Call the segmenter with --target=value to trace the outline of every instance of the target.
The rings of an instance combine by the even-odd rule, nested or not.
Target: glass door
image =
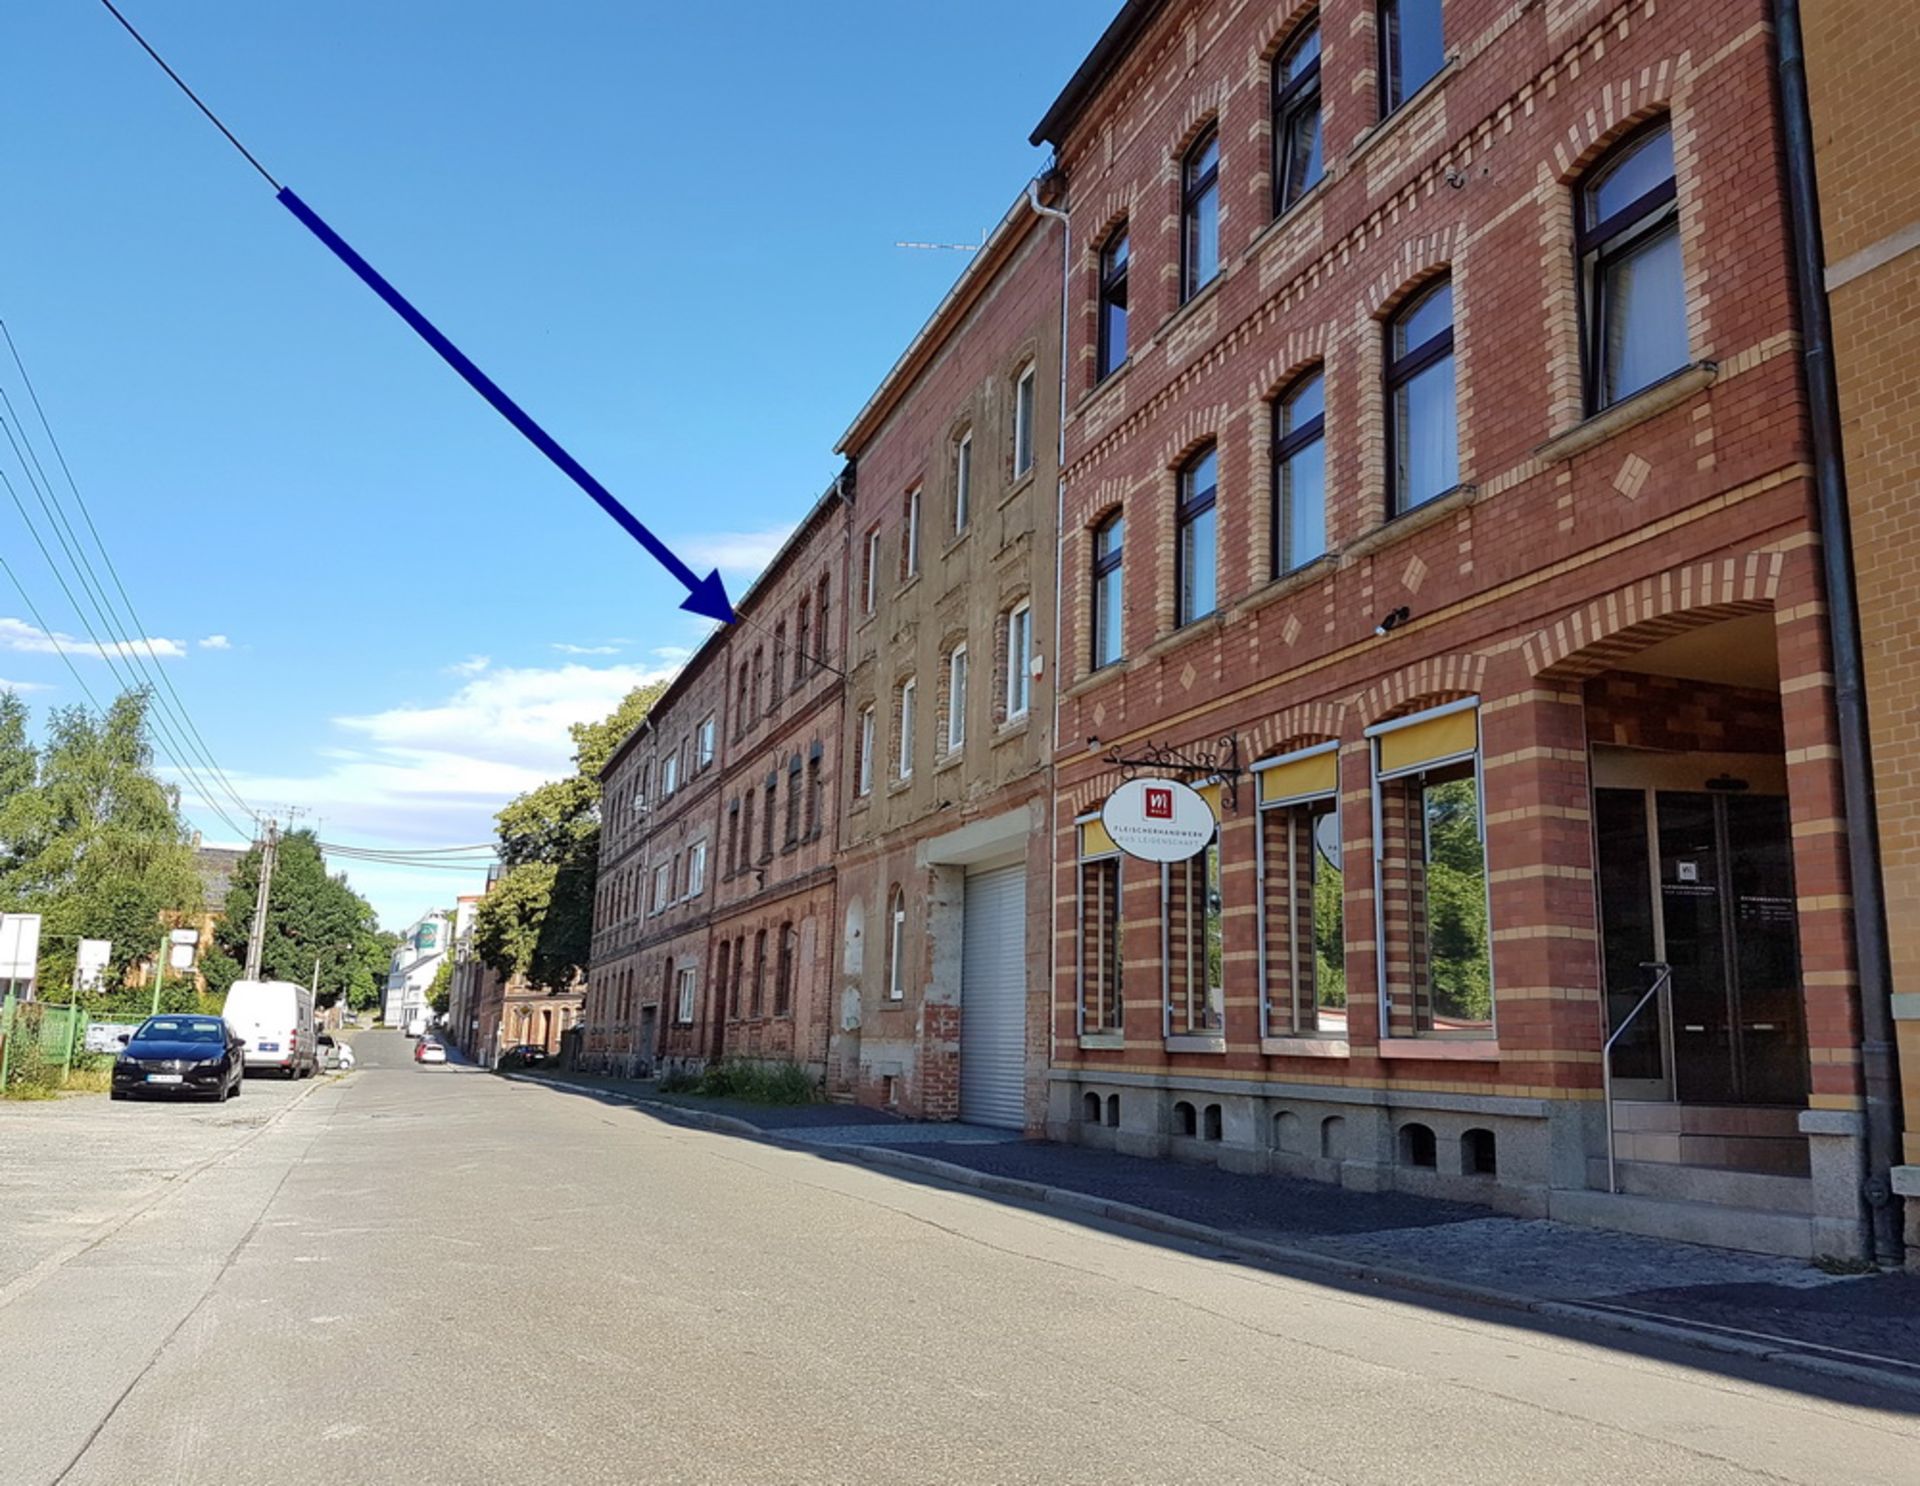
[[[1627,1099],[1670,1101],[1673,1097],[1667,992],[1626,1023],[1653,981],[1644,965],[1665,958],[1654,884],[1652,791],[1642,788],[1600,788],[1595,791],[1594,827],[1596,835],[1604,980],[1609,1035],[1625,1023],[1627,1028],[1613,1048],[1612,1067],[1616,1096]]]

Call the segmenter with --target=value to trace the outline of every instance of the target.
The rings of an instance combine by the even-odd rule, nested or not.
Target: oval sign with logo
[[[1145,860],[1166,863],[1182,861],[1195,855],[1212,840],[1216,827],[1215,817],[1205,798],[1186,784],[1164,779],[1148,778],[1128,781],[1108,795],[1101,812],[1102,823],[1115,845],[1126,854]]]

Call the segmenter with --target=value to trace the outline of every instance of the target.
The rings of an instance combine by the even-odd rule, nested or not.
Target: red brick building
[[[1048,1048],[1050,768],[1053,727],[1062,228],[1023,199],[1015,204],[857,417],[837,447],[859,471],[852,511],[848,667],[843,744],[851,763],[840,822],[842,1040],[860,1100],[922,1117],[1037,1128],[1044,1118]]]
[[[1795,1253],[1859,1253],[1858,1026],[1831,688],[1785,222],[1768,8],[1764,1],[1342,0],[1246,7],[1213,0],[1130,0],[1034,134],[1054,146],[1071,214],[1055,872],[1058,935],[1050,1133],[1127,1150],[1469,1198],[1520,1211]],[[1196,857],[1164,866],[1115,853],[1098,811],[1129,771],[1201,786],[1218,833]],[[1601,1075],[1602,1043],[1617,1031],[1612,1150]]]

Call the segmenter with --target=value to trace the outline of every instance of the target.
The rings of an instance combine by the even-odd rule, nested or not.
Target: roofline
[[[736,625],[717,625],[690,657],[676,671],[644,717],[612,751],[597,777],[604,781],[632,749],[654,715],[678,699],[699,672],[718,655]],[[788,566],[800,545],[811,538],[824,519],[824,515],[840,498],[845,474],[829,483],[762,571],[733,604],[736,615],[745,615],[767,584]]]
[[[1166,6],[1166,0],[1127,0],[1030,135],[1031,145],[1051,144],[1058,150],[1066,135],[1136,41]]]
[[[873,437],[879,425],[909,391],[966,311],[970,309],[1039,219],[1024,188],[1000,220],[978,252],[901,354],[835,445],[834,452],[848,457]]]

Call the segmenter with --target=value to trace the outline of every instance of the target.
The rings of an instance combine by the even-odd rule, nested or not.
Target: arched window
[[[752,1016],[757,1018],[763,1014],[767,949],[767,933],[764,928],[755,932],[754,943],[754,958],[752,974],[750,1011]]]
[[[1273,69],[1274,214],[1285,212],[1321,179],[1324,172],[1321,118],[1320,41],[1317,17],[1299,31],[1277,58]]]
[[[1122,365],[1128,358],[1128,290],[1129,236],[1127,224],[1122,223],[1108,239],[1100,255],[1099,270],[1099,308],[1096,380],[1103,380]]]
[[[1689,356],[1672,137],[1669,123],[1664,120],[1618,144],[1599,164],[1582,187],[1576,241],[1581,267],[1587,412],[1596,413],[1685,367]]]
[[[1188,301],[1215,277],[1219,269],[1220,152],[1218,131],[1210,128],[1189,150],[1182,164],[1182,303]]]
[[[1274,415],[1273,570],[1276,575],[1294,570],[1326,552],[1327,543],[1324,423],[1325,399],[1323,374],[1317,368],[1297,381],[1277,402]]]
[[[1217,605],[1216,511],[1218,459],[1216,446],[1208,445],[1181,469],[1178,484],[1177,531],[1177,624],[1183,625],[1213,613]]]
[[[896,1001],[904,999],[906,976],[904,937],[906,921],[905,894],[896,886],[890,894],[887,929],[888,938],[887,957],[887,999]]]
[[[775,988],[774,1012],[775,1016],[786,1016],[792,1011],[792,997],[797,951],[797,934],[791,922],[784,922],[780,928],[779,935]]]
[[[1124,580],[1123,559],[1125,525],[1123,513],[1116,512],[1095,528],[1093,535],[1092,596],[1092,664],[1095,669],[1111,664],[1124,654],[1123,591]]]
[[[1398,516],[1458,485],[1458,439],[1453,352],[1453,307],[1450,281],[1443,281],[1418,295],[1397,314],[1389,326],[1386,374],[1389,443],[1388,492],[1389,513]]]

